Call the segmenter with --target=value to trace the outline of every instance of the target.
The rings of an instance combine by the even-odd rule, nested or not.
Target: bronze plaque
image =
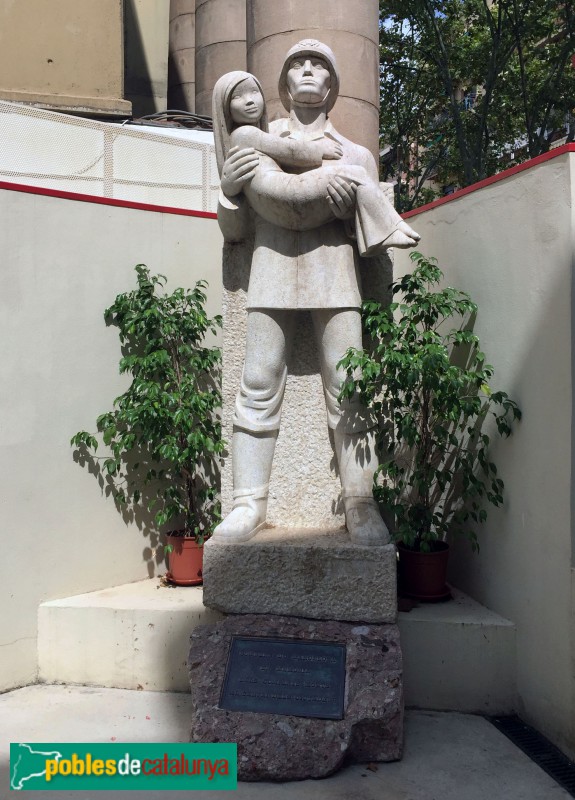
[[[344,715],[345,666],[346,650],[345,645],[307,640],[242,637],[233,636],[231,643],[224,682],[220,700],[220,708],[236,711],[245,711],[315,718],[342,719]]]

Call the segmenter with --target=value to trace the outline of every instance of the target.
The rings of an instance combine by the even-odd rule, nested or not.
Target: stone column
[[[196,113],[211,116],[211,104],[213,87],[220,76],[230,71],[246,69],[246,0],[196,0],[196,13],[195,17],[196,37],[195,43]]]
[[[268,107],[268,114],[270,121],[286,114],[279,98],[277,82],[285,54],[292,45],[305,38],[319,39],[331,47],[337,59],[341,77],[340,96],[330,116],[335,126],[345,136],[371,150],[377,161],[379,137],[379,6],[377,0],[362,0],[358,3],[351,3],[347,0],[332,0],[328,3],[305,0],[292,0],[288,3],[271,2],[268,0],[247,0],[247,56],[248,70],[256,75],[262,84]]]
[[[170,0],[169,47],[168,86],[168,108],[195,112],[195,12],[196,0]]]

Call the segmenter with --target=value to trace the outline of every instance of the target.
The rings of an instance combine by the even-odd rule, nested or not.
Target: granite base
[[[204,603],[207,607],[231,614],[268,614],[289,615],[319,619],[377,623],[395,623],[397,615],[396,574],[396,550],[393,544],[380,547],[361,546],[352,543],[345,529],[278,528],[264,528],[253,539],[243,543],[223,543],[215,539],[208,540],[204,549]]]
[[[269,615],[230,616],[221,622],[197,628],[192,632],[189,665],[193,713],[191,735],[191,742],[238,742],[238,779],[246,781],[270,780],[283,781],[324,777],[336,771],[346,762],[366,763],[401,759],[403,744],[403,712],[402,661],[398,627],[392,624],[364,625]],[[341,720],[312,718],[248,711],[229,711],[219,707],[232,636],[264,637],[346,644],[344,716]]]

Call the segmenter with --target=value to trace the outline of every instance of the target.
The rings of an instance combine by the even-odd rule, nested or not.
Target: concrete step
[[[162,691],[188,691],[187,661],[190,631],[198,625],[211,623],[223,618],[223,614],[203,607],[201,587],[166,588],[156,578],[44,603],[39,607],[39,674],[41,682],[90,685],[114,688]],[[515,625],[454,589],[454,600],[448,603],[423,605],[398,615],[404,659],[406,705],[411,707],[497,714],[515,710]]]
[[[453,601],[420,605],[408,612],[399,612],[399,624],[404,660],[404,685],[406,705],[415,708],[441,710],[453,710],[486,714],[499,714],[515,712],[517,708],[516,687],[516,629],[514,623],[484,607],[467,595],[452,587]]]
[[[81,684],[115,688],[161,691],[188,691],[187,662],[190,632],[198,625],[211,623],[223,618],[222,613],[205,608],[202,601],[202,587],[171,588],[162,586],[157,578],[42,603],[39,609],[38,632],[39,678],[41,682]]]

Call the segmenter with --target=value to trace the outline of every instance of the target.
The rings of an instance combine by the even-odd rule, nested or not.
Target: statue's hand
[[[337,160],[341,158],[343,154],[343,148],[341,144],[329,138],[324,138],[321,142],[323,159]]]
[[[338,219],[347,219],[352,217],[355,209],[357,184],[336,174],[330,181],[327,186],[327,201],[331,211]]]
[[[259,163],[259,154],[252,148],[242,148],[234,147],[229,150],[228,156],[223,166],[221,180],[221,188],[224,194],[229,197],[234,197],[242,191],[244,184],[253,178],[256,169]]]

